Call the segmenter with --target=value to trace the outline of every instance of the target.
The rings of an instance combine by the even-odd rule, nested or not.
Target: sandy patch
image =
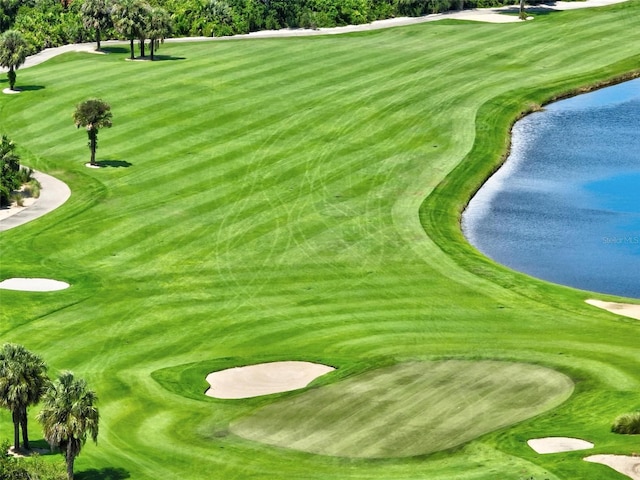
[[[36,448],[28,451],[25,451],[21,449],[17,451],[15,449],[12,445],[7,451],[7,455],[16,458],[22,458],[29,457],[35,454],[40,455],[46,454],[51,452],[49,450]]]
[[[3,93],[6,94],[17,94],[21,93],[20,90],[13,90],[9,88],[5,88],[4,90],[3,88]]]
[[[252,365],[243,367],[238,367],[211,373],[205,378],[211,387],[204,393],[208,396],[223,399],[235,399],[248,398],[300,389],[305,387],[315,379],[336,369],[329,366],[309,362],[293,361],[283,361]]]
[[[640,456],[611,455],[602,454],[598,455],[595,455],[584,458],[584,461],[606,465],[620,473],[627,476],[633,480],[640,480]]]
[[[85,167],[90,168],[99,169],[102,167],[98,164],[93,165],[89,162],[87,163],[85,163]]]
[[[66,282],[42,278],[9,278],[11,279],[6,279],[0,282],[0,289],[21,291],[42,292],[63,290],[71,286]]]
[[[640,305],[623,303],[608,302],[594,299],[588,299],[584,301],[590,305],[603,309],[604,309],[612,313],[635,319],[640,320]]]
[[[532,439],[527,441],[527,443],[536,453],[543,454],[557,453],[588,449],[595,447],[593,443],[579,439],[567,437],[546,437],[544,438]]]

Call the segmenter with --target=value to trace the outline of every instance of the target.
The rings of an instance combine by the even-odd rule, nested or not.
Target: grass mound
[[[463,361],[452,360],[439,362],[415,362],[379,369],[267,406],[233,424],[230,431],[245,438],[270,444],[325,455],[373,458],[417,456],[454,447],[486,433],[526,419],[559,405],[571,395],[573,383],[567,376],[546,368],[525,364],[488,361]]]
[[[613,433],[626,434],[640,434],[640,411],[630,413],[622,414],[615,419],[611,429]]]

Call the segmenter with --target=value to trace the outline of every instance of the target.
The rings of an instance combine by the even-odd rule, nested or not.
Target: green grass
[[[419,362],[400,364],[376,370],[267,406],[231,425],[231,432],[245,438],[287,448],[325,455],[362,458],[382,458],[418,456],[455,447],[488,432],[522,421],[556,407],[568,398],[573,390],[573,383],[568,377],[552,370],[531,365],[485,361],[477,362],[450,360],[441,362]]]
[[[595,453],[637,452],[637,439],[609,432],[614,417],[640,404],[640,323],[583,304],[590,294],[544,283],[495,265],[466,244],[458,228],[460,209],[505,152],[509,125],[525,109],[568,91],[638,69],[640,32],[635,26],[640,4],[634,1],[605,9],[555,13],[522,24],[492,25],[447,21],[352,35],[163,45],[160,53],[177,59],[149,63],[125,62],[126,51],[107,55],[69,54],[18,74],[17,86],[45,87],[0,98],[0,128],[19,145],[25,163],[67,181],[73,193],[66,205],[39,220],[0,235],[0,277],[48,277],[71,282],[71,289],[50,294],[0,291],[0,340],[21,343],[46,358],[53,371],[71,369],[98,391],[102,418],[99,446],[87,445],[75,466],[95,478],[107,478],[111,471],[137,479],[418,479],[620,478],[614,471],[582,461],[580,453],[539,456],[526,445],[526,439],[550,435],[577,436],[596,443]],[[402,459],[353,459],[309,454],[246,440],[229,432],[230,425],[265,407],[298,397],[296,392],[234,402],[197,396],[207,371],[263,361],[308,360],[339,367],[318,385],[346,382],[381,367],[444,359],[516,361],[541,365],[566,374],[576,383],[574,395],[559,407],[444,452]],[[129,166],[87,170],[86,132],[74,128],[71,117],[75,104],[95,95],[111,103],[115,127],[100,132],[98,160]],[[350,429],[351,446],[369,444],[368,419]],[[11,437],[9,416],[0,413],[0,431]],[[40,437],[32,408],[32,438]]]

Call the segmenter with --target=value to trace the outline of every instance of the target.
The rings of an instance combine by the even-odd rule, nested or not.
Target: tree
[[[519,16],[520,20],[526,20],[527,15],[525,11],[525,0],[519,0]]]
[[[150,40],[150,57],[153,62],[154,59],[154,53],[160,41],[163,41],[165,37],[171,33],[171,18],[167,12],[160,8],[154,8],[150,11],[149,26],[148,24],[147,34]]]
[[[144,11],[140,27],[138,33],[138,37],[140,48],[140,55],[143,59],[145,56],[145,42],[148,30],[150,27],[150,20],[152,8],[148,4],[144,3],[142,5]]]
[[[116,0],[112,9],[112,18],[114,26],[118,32],[130,41],[131,60],[134,60],[134,40],[141,37],[146,26],[148,7],[142,0]]]
[[[49,380],[46,374],[47,368],[43,360],[38,356],[30,352],[20,345],[7,343],[3,345],[0,351],[0,405],[11,411],[14,428],[14,446],[16,450],[20,448],[20,429],[22,430],[23,446],[26,450],[30,449],[27,426],[27,408],[39,402],[45,390]]]
[[[84,27],[88,29],[94,29],[96,33],[96,41],[97,45],[96,50],[100,50],[101,32],[110,27],[112,23],[111,20],[111,0],[84,0],[81,9],[82,19]]]
[[[112,117],[111,108],[109,104],[99,99],[89,99],[77,105],[73,117],[76,128],[85,127],[87,131],[89,140],[88,145],[91,151],[91,156],[90,165],[96,165],[95,156],[97,147],[98,133],[99,129],[104,127],[109,129],[112,125]]]
[[[8,78],[11,90],[14,90],[16,75],[15,71],[25,62],[28,52],[28,45],[21,34],[18,31],[10,30],[3,33],[0,37],[0,66],[8,68]]]
[[[20,168],[19,161],[19,157],[14,151],[16,146],[7,136],[3,135],[0,139],[0,206],[9,205],[10,201],[9,199],[12,191],[20,186],[18,180],[18,176]]]
[[[66,461],[68,480],[74,480],[74,462],[86,442],[88,434],[97,444],[99,416],[99,412],[95,405],[97,401],[97,397],[94,391],[88,389],[86,382],[82,379],[75,379],[72,372],[63,372],[56,381],[50,384],[43,397],[43,409],[38,415],[38,419],[42,425],[45,439],[51,446],[59,448]]]

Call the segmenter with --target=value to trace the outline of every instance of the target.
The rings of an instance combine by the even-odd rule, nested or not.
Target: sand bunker
[[[9,95],[13,94],[17,94],[22,93],[18,90],[13,90],[9,88],[2,89],[4,94],[9,94]]]
[[[640,456],[611,455],[602,454],[586,457],[584,460],[588,462],[597,463],[605,465],[628,477],[633,480],[640,480]]]
[[[544,438],[532,439],[527,441],[528,445],[537,453],[542,454],[547,454],[589,449],[595,447],[592,443],[579,439],[567,437],[548,437]]]
[[[68,283],[51,279],[37,278],[11,278],[0,282],[0,289],[25,291],[38,292],[54,291],[66,289],[70,286]]]
[[[615,314],[624,316],[635,319],[640,320],[640,305],[623,303],[608,302],[594,299],[588,299],[584,301],[591,305],[608,311]]]
[[[307,362],[295,361],[283,361],[238,367],[211,373],[205,378],[211,387],[205,392],[207,396],[223,399],[234,399],[249,398],[264,395],[295,390],[305,387],[315,379],[336,369],[329,366]]]

